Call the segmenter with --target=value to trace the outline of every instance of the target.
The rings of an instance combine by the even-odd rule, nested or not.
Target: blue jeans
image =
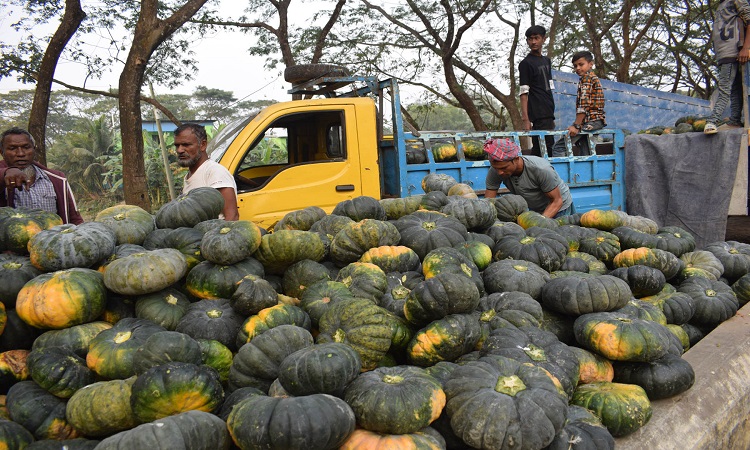
[[[575,136],[570,138],[572,147],[574,151],[574,155],[590,155],[590,150],[588,144],[589,135],[580,133]],[[551,155],[553,157],[557,157],[566,156],[567,151],[564,137],[561,137],[552,148]],[[602,129],[605,125],[602,120],[594,120],[583,124],[581,131],[586,132],[594,131]],[[579,151],[575,151],[576,147]]]
[[[561,210],[556,214],[554,218],[558,218],[564,216],[575,214],[575,208],[573,203],[571,203],[571,205],[567,208]]]
[[[742,78],[740,74],[738,62],[731,62],[718,65],[717,87],[718,95],[708,122],[716,124],[722,120],[725,111],[728,105],[730,109],[729,125],[742,125],[741,119],[743,102],[742,85]]]

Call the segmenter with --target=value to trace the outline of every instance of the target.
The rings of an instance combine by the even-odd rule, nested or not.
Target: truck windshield
[[[253,115],[235,120],[222,127],[218,132],[208,143],[206,151],[210,159],[217,162],[221,159],[227,149],[237,136],[245,127],[245,126],[257,116],[257,114],[253,114]]]

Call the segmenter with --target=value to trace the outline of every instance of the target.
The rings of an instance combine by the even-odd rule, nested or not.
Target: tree
[[[131,47],[119,80],[119,113],[122,136],[124,192],[126,203],[136,205],[148,211],[151,209],[144,162],[144,145],[141,132],[142,124],[140,109],[141,88],[144,82],[145,74],[151,56],[158,47],[186,22],[205,4],[207,0],[188,0],[180,6],[166,19],[159,19],[160,6],[158,0],[142,0],[135,28]]]

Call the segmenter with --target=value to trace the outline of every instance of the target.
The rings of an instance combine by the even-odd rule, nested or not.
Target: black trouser
[[[555,122],[553,118],[547,119],[537,119],[533,121],[532,130],[546,130],[551,131],[555,129]],[[541,156],[541,151],[538,137],[532,137],[532,147],[530,150],[530,154],[536,156]],[[554,144],[554,136],[550,135],[544,137],[548,155],[551,151]]]

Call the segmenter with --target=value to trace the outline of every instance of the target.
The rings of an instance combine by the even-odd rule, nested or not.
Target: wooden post
[[[153,108],[153,112],[157,130],[160,146],[165,175],[169,191],[170,200],[174,200],[176,196],[173,178],[169,167],[169,163],[167,151],[164,137],[158,112],[155,106]],[[156,98],[154,92],[153,87],[151,82],[149,82],[150,93],[152,98]]]

